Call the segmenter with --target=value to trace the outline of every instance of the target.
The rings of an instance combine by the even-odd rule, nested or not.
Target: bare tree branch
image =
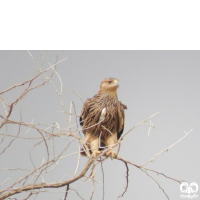
[[[0,196],[0,200],[2,200],[12,195],[25,191],[33,190],[37,189],[46,188],[57,188],[65,186],[74,182],[78,180],[83,177],[90,167],[93,162],[94,162],[95,158],[90,158],[92,159],[89,159],[84,168],[81,172],[80,174],[73,178],[67,181],[64,181],[60,183],[45,183],[30,185],[25,186],[20,188],[14,189],[8,192],[7,193]]]
[[[166,152],[167,151],[175,145],[177,144],[183,139],[190,133],[192,132],[192,128],[189,132],[185,132],[186,134],[180,139],[175,143],[171,145],[167,148],[163,150],[154,156],[147,162],[143,165],[142,164],[143,167],[148,164],[148,163],[152,161],[158,156],[164,152]]]
[[[17,199],[12,196],[24,192],[28,192],[28,196],[26,196],[25,200],[35,196],[35,198],[42,192],[51,192],[46,188],[57,188],[66,187],[66,191],[61,191],[63,195],[62,199],[66,200],[68,196],[68,193],[74,191],[80,199],[84,199],[78,192],[77,190],[70,188],[72,183],[79,181],[81,178],[86,177],[86,180],[92,182],[92,190],[90,198],[91,200],[94,196],[95,190],[95,183],[101,183],[93,177],[98,171],[96,166],[100,163],[102,174],[102,191],[103,189],[102,199],[105,200],[105,177],[103,165],[107,160],[106,153],[111,148],[118,147],[117,153],[114,159],[124,163],[126,168],[126,185],[123,192],[119,197],[123,197],[126,192],[128,192],[129,180],[129,167],[135,167],[143,172],[153,180],[159,187],[167,198],[169,198],[165,191],[154,177],[149,174],[150,173],[160,175],[166,178],[181,184],[183,182],[152,169],[143,167],[153,160],[158,156],[167,151],[177,144],[189,134],[192,130],[186,133],[183,137],[173,144],[152,157],[149,161],[142,165],[135,164],[123,158],[119,155],[121,146],[121,143],[128,134],[137,127],[149,121],[148,136],[152,127],[154,127],[152,120],[159,112],[158,112],[134,126],[121,137],[117,144],[101,147],[102,151],[97,157],[93,157],[87,152],[88,159],[87,162],[83,164],[80,156],[81,150],[81,146],[85,147],[85,142],[81,133],[81,131],[89,129],[100,124],[104,119],[93,125],[84,129],[79,128],[78,116],[74,102],[75,101],[71,101],[68,113],[62,97],[63,89],[63,85],[61,77],[57,71],[57,65],[68,58],[58,61],[58,57],[55,64],[44,70],[43,69],[45,54],[44,54],[39,64],[36,68],[35,75],[30,79],[19,84],[14,85],[0,92],[0,99],[3,110],[3,114],[0,115],[1,119],[0,129],[3,130],[0,134],[1,139],[0,144],[4,147],[0,154],[6,155],[8,149],[12,148],[15,143],[12,145],[13,141],[23,141],[17,139],[27,139],[27,142],[33,142],[30,147],[30,162],[33,166],[28,169],[22,166],[2,167],[1,171],[13,173],[17,171],[26,174],[14,181],[12,178],[5,178],[0,185],[1,186],[8,186],[0,191],[0,200],[6,199]],[[62,128],[62,122],[51,122],[51,124],[35,123],[22,120],[22,115],[20,111],[20,120],[15,120],[12,113],[15,111],[18,104],[31,91],[37,90],[47,84],[51,85],[60,102],[61,109],[61,113],[65,118],[67,122],[66,127]],[[75,155],[76,159],[74,170],[72,174],[65,173],[55,182],[46,182],[48,175],[65,160]],[[8,103],[7,99],[2,97],[5,93],[10,93],[17,88],[22,88],[21,93],[10,103]],[[42,150],[39,164],[33,159],[38,148]],[[7,128],[8,124],[16,127],[17,133],[8,133]],[[56,141],[59,139],[66,142],[62,148],[63,149],[56,148]],[[74,142],[77,148],[77,152],[71,152],[71,147]],[[72,90],[81,100],[83,103],[83,100],[78,92]],[[27,52],[36,65],[36,63],[31,53]],[[112,132],[104,126],[103,127],[112,135]],[[5,140],[10,138],[9,143]],[[24,134],[21,132],[28,127],[24,132]],[[87,148],[86,152],[92,149]],[[58,82],[54,82],[54,77]],[[65,180],[67,176],[69,180]]]

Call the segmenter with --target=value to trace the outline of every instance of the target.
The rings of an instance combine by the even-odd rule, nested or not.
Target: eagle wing
[[[123,132],[124,128],[125,118],[124,109],[127,109],[127,106],[123,104],[119,101],[118,108],[118,120],[117,135],[117,139],[119,140]],[[82,111],[80,115],[79,121],[81,126],[84,126],[84,119],[85,121],[87,117],[91,114],[90,112],[91,100],[93,100],[89,98],[89,100],[88,98],[84,104]],[[96,114],[95,118],[98,119],[100,118],[99,114],[101,115],[102,114],[101,112],[97,114]],[[98,123],[99,119],[97,122],[95,119],[95,123]],[[94,119],[94,117],[90,117],[93,118],[92,122]],[[83,132],[85,135],[84,129]]]
[[[127,106],[123,104],[119,101],[118,113],[119,127],[118,125],[117,139],[119,140],[123,132],[124,128],[125,118],[124,109],[127,109]]]

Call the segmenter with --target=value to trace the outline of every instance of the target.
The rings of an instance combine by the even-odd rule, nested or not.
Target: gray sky
[[[156,158],[154,162],[150,163],[146,167],[156,170],[176,179],[200,184],[200,163],[199,159],[200,149],[199,120],[200,116],[200,82],[199,78],[200,70],[200,51],[45,51],[46,56],[43,65],[43,69],[49,67],[48,63],[54,64],[58,55],[59,61],[67,57],[69,58],[58,65],[58,71],[62,79],[63,87],[62,96],[66,107],[69,112],[71,100],[75,103],[77,113],[81,113],[82,103],[78,96],[71,91],[72,89],[79,93],[84,101],[95,95],[98,90],[101,80],[107,77],[114,77],[120,79],[120,86],[118,90],[118,99],[127,106],[124,134],[136,124],[159,111],[161,112],[152,121],[156,128],[151,130],[148,137],[148,125],[142,125],[131,132],[125,137],[121,146],[120,154],[123,158],[139,165],[143,164],[159,152],[177,141],[185,135],[184,131],[194,130],[186,138],[167,152]],[[63,128],[67,127],[63,114],[58,112],[61,108],[59,100],[50,84],[29,94],[22,100],[11,118],[16,120],[20,118],[19,109],[21,107],[23,120],[30,123],[34,118],[34,123],[43,123],[52,124],[57,121]],[[1,91],[15,84],[20,83],[32,77],[35,71],[34,67],[41,63],[44,51],[31,51],[34,61],[27,51],[0,51],[1,87]],[[129,188],[123,199],[167,199],[155,182],[135,167],[129,165]],[[116,199],[122,193],[126,184],[126,169],[123,162],[108,159],[104,164],[105,182],[105,200]],[[9,149],[0,158],[0,168],[13,167],[33,167],[30,161],[29,153],[34,143],[26,140],[16,140]],[[46,182],[59,181],[67,173],[66,181],[72,177],[76,166],[77,154],[61,162],[56,170],[47,177]],[[181,194],[178,183],[160,176],[151,174],[160,184],[171,199],[180,199]],[[87,181],[83,178],[69,187],[77,189],[84,199],[89,199],[92,189],[92,181]],[[95,179],[101,183],[95,185],[94,200],[102,200],[102,175],[100,166],[97,166]],[[0,178],[0,185],[7,177],[12,178],[5,185],[26,174],[26,172],[8,172],[2,171]],[[33,160],[39,166],[45,154],[45,147],[41,145],[34,149]],[[35,199],[60,199],[64,197],[64,193],[48,193],[39,195]],[[3,96],[10,103],[22,90],[18,89]],[[66,145],[66,140],[59,141],[55,145],[56,153]],[[17,134],[18,129],[10,125],[7,133]],[[68,199],[80,199],[74,192],[70,192]],[[78,151],[78,146],[76,142],[71,147],[70,152]],[[88,158],[80,158],[80,170]],[[23,195],[15,195],[17,199],[24,199],[28,194]],[[21,136],[28,130],[22,127]],[[50,191],[65,191],[65,188],[61,188]],[[55,84],[59,87],[58,79],[54,77]],[[5,139],[4,145],[8,144],[11,139]],[[1,104],[0,113],[5,112]],[[0,145],[0,152],[6,146]],[[35,133],[28,132],[29,136]]]

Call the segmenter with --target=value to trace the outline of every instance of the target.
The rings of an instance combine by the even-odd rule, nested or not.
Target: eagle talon
[[[100,153],[101,155],[101,151],[100,151],[96,150],[98,151],[93,151],[92,155],[91,156],[93,157],[97,157]]]
[[[112,161],[113,159],[116,155],[116,154],[113,149],[111,149],[107,152],[106,153],[107,158],[109,156],[111,157]],[[111,154],[112,155],[110,155],[110,154]]]

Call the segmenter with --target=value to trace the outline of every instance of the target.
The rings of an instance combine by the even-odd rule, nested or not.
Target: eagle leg
[[[113,160],[113,159],[116,155],[116,154],[113,149],[114,148],[110,149],[110,150],[106,152],[106,155],[107,157],[110,156],[112,160]]]
[[[99,155],[100,153],[101,155],[101,151],[99,151],[99,138],[95,138],[97,139],[92,140],[90,144],[90,147],[92,151],[92,156],[95,157]]]
[[[117,133],[114,133],[113,135],[106,139],[108,140],[105,141],[106,145],[106,146],[110,146],[110,151],[109,149],[106,153],[106,156],[111,156],[112,161],[113,159],[116,155],[113,148],[111,148],[113,145],[117,143]]]

